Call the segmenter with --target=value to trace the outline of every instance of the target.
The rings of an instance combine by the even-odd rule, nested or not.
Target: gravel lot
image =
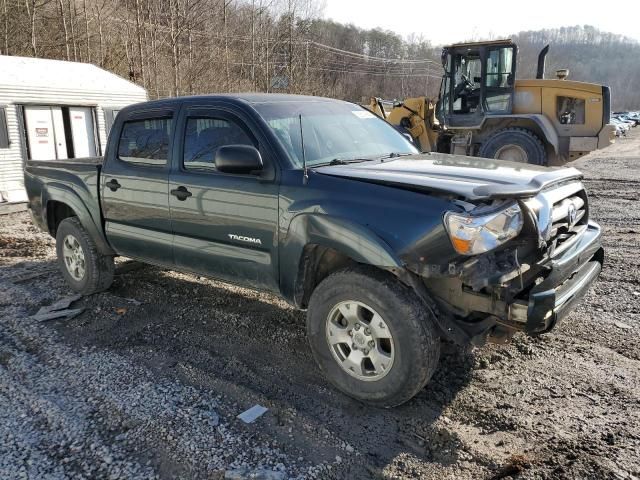
[[[116,281],[108,292],[84,298],[73,304],[85,311],[74,319],[39,322],[30,318],[39,308],[70,294],[56,268],[53,240],[33,227],[26,213],[0,216],[0,478],[178,478],[211,479],[226,478],[407,478],[640,479],[640,132],[636,131],[610,148],[574,163],[586,174],[593,217],[605,227],[606,262],[602,277],[581,306],[552,333],[536,339],[518,335],[511,345],[492,345],[466,353],[446,347],[439,370],[429,386],[407,405],[389,411],[364,407],[333,390],[321,377],[311,357],[304,335],[304,316],[276,298],[205,279],[126,261],[119,263]],[[253,424],[246,425],[235,416],[257,403],[270,409]]]

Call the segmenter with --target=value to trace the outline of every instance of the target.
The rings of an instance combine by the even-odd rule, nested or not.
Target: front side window
[[[200,169],[215,170],[214,162],[216,153],[220,147],[230,145],[241,145],[256,146],[254,141],[250,137],[237,123],[225,119],[213,118],[188,118],[186,126],[184,144],[183,162],[185,169]]]
[[[476,51],[468,54],[459,54],[455,56],[454,90],[453,109],[454,113],[462,114],[475,113],[480,105],[481,79],[481,70],[482,62]]]
[[[259,104],[256,108],[290,156],[296,167],[301,167],[303,162],[303,154],[308,166],[318,165],[336,160],[344,161],[373,159],[395,154],[409,154],[418,153],[417,149],[395,128],[369,111],[356,105],[341,102],[320,101],[316,102],[288,102]]]
[[[165,118],[149,119],[130,121],[124,123],[118,146],[118,158],[123,161],[134,164],[156,166],[162,166],[167,163],[169,155],[169,147],[171,131],[171,119]]]

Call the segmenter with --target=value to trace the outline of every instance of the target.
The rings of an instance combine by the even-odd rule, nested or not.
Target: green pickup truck
[[[175,98],[133,105],[118,113],[103,157],[68,161],[27,161],[25,179],[33,221],[56,238],[58,259],[65,279],[75,291],[88,295],[109,288],[114,276],[114,257],[119,255],[176,270],[195,273],[278,294],[298,308],[307,310],[307,333],[314,356],[330,383],[360,401],[380,406],[394,406],[407,401],[425,386],[437,366],[442,338],[464,345],[508,340],[516,331],[534,335],[549,331],[566,315],[599,275],[603,259],[600,227],[590,220],[588,200],[578,171],[571,168],[552,168],[433,153],[423,154],[388,123],[355,104],[322,98],[285,95],[251,94]]]

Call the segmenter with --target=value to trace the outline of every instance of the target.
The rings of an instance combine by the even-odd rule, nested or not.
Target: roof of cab
[[[209,101],[224,100],[241,103],[248,104],[281,103],[286,102],[338,102],[342,103],[344,101],[323,97],[290,94],[270,93],[226,93],[224,94],[214,94],[190,96],[185,96],[161,99],[143,103],[143,105],[150,107],[172,106],[176,104],[201,102],[206,103]]]

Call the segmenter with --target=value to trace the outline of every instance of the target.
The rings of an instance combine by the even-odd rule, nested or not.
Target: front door
[[[119,124],[112,133],[118,136],[116,140],[110,139],[109,156],[101,173],[101,198],[107,236],[114,249],[118,254],[162,265],[172,266],[172,236],[168,199],[168,179],[170,166],[174,116],[173,110],[136,112]]]
[[[278,182],[265,176],[226,174],[216,170],[214,160],[217,149],[221,146],[239,144],[256,146],[261,152],[268,171],[272,164],[256,135],[240,118],[228,112],[209,109],[186,109],[177,138],[182,147],[175,150],[177,155],[169,182],[169,202],[174,234],[174,259],[178,267],[257,288],[276,291],[278,287],[277,231],[278,207]]]

